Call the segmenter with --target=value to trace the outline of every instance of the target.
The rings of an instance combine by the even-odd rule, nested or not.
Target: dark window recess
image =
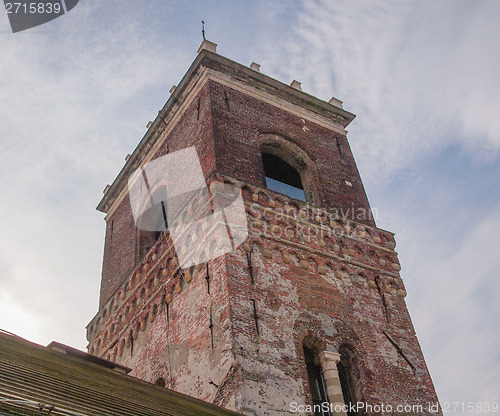
[[[110,244],[111,244],[113,239],[114,225],[114,220],[111,221],[110,230]]]
[[[314,414],[317,416],[329,416],[332,414],[328,411],[323,411],[322,407],[322,403],[326,402],[328,403],[325,386],[320,366],[315,363],[314,359],[315,357],[312,351],[308,348],[304,346],[303,348],[308,377],[314,408]]]
[[[167,210],[164,201],[161,201],[160,203],[152,205],[149,209],[144,212],[140,221],[142,221],[150,227],[153,225],[155,231],[147,231],[141,230],[139,234],[139,257],[142,258],[156,243],[160,238],[163,232],[168,229]]]
[[[347,352],[341,350],[341,360],[337,363],[337,367],[344,401],[344,402],[349,410],[351,404],[355,405],[356,401],[353,385],[352,366],[351,358]],[[353,411],[348,411],[346,416],[355,416],[359,414]]]
[[[267,188],[286,195],[292,198],[306,202],[306,199],[300,174],[290,165],[278,157],[268,153],[263,153],[262,155]]]
[[[343,154],[341,146],[338,138],[336,138],[336,145],[338,149],[339,155],[340,155],[342,159],[343,158]]]

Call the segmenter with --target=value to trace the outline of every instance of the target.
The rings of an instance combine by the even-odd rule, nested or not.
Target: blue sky
[[[94,210],[106,184],[111,182],[144,134],[147,122],[153,119],[195,57],[201,40],[200,21],[205,19],[208,38],[219,44],[218,52],[242,64],[261,63],[262,72],[287,83],[297,78],[305,91],[327,101],[332,95],[344,101],[344,107],[358,116],[349,127],[348,136],[371,204],[378,213],[377,225],[396,233],[403,277],[408,291],[407,303],[441,401],[500,401],[499,269],[500,265],[500,54],[500,3],[493,1],[288,1],[219,2],[215,1],[83,1],[67,15],[42,26],[12,35],[5,12],[0,17],[0,166],[2,201],[0,208],[0,327],[42,344],[55,340],[84,349],[84,327],[97,310],[104,227],[103,215]]]

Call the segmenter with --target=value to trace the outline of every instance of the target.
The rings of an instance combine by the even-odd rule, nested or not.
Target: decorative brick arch
[[[360,338],[352,327],[343,321],[337,318],[333,318],[325,314],[307,311],[300,314],[294,323],[293,330],[293,336],[296,346],[301,347],[305,338],[315,339],[315,346],[322,346],[323,350],[338,352],[341,347],[347,346],[355,351],[362,357],[365,355],[365,348]]]
[[[327,315],[313,313],[306,311],[300,314],[295,321],[293,327],[293,339],[295,346],[297,361],[297,366],[300,377],[302,381],[302,392],[308,402],[312,404],[312,399],[303,346],[305,345],[316,354],[326,350],[327,346],[331,344],[333,340],[329,335],[332,331],[331,321]],[[330,327],[324,327],[324,323]]]
[[[374,382],[372,372],[366,365],[366,349],[362,341],[354,329],[349,325],[343,321],[337,318],[331,318],[331,321],[334,328],[333,347],[339,353],[343,354],[347,351],[353,360],[354,370],[354,377],[356,380],[355,386],[357,401],[366,401],[370,399],[367,396],[367,386],[370,386]]]
[[[316,171],[316,167],[313,161],[303,149],[283,136],[278,134],[273,134],[267,133],[259,135],[257,142],[260,154],[264,153],[268,153],[278,157],[290,165],[300,174],[307,202],[317,205],[320,205],[321,197],[317,180],[318,176]]]
[[[325,314],[306,311],[300,314],[294,323],[293,330],[293,336],[298,363],[304,362],[303,344],[318,354],[324,351],[339,353],[347,349],[356,359],[356,377],[358,377],[357,390],[357,399],[362,401],[368,399],[366,395],[366,386],[370,386],[373,381],[373,375],[365,363],[366,350],[360,338],[352,327],[343,321],[337,318],[333,318]],[[303,383],[303,390],[306,396],[310,394],[307,387],[308,383],[307,373],[304,365],[300,372]]]
[[[334,329],[334,334],[332,346],[337,353],[342,346],[348,346],[359,354],[364,354],[365,349],[359,337],[352,327],[341,320],[337,318],[330,318]]]

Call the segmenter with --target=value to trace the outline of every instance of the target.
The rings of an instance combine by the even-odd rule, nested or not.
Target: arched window
[[[344,403],[346,404],[348,409],[349,409],[351,403],[353,404],[357,403],[356,390],[356,385],[354,377],[354,355],[349,349],[345,348],[341,348],[339,352],[341,356],[340,360],[337,364],[338,372],[342,390],[342,394],[344,399]],[[354,416],[358,414],[354,412],[347,412],[347,416]]]
[[[330,416],[330,411],[322,411],[322,403],[328,402],[325,385],[322,374],[321,368],[315,361],[315,355],[312,350],[304,345],[303,348],[305,361],[310,389],[313,401],[314,410],[315,416]]]
[[[306,197],[301,176],[297,170],[279,157],[272,154],[263,152],[262,157],[264,168],[266,184],[267,188],[286,195],[292,198],[306,202]]]
[[[148,208],[143,211],[137,220],[136,224],[139,229],[139,243],[139,259],[141,259],[156,243],[166,229],[168,229],[167,210],[166,202],[163,200],[165,192],[165,187],[162,186],[155,190],[148,200]]]

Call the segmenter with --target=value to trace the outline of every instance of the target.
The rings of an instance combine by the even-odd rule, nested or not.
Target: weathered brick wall
[[[179,269],[168,233],[165,233],[128,278],[119,287],[116,293],[89,325],[87,334],[90,352],[134,369],[130,374],[144,380],[154,383],[161,378],[167,387],[212,402],[219,391],[214,384],[225,378],[233,365],[230,325],[229,298],[224,258],[211,262],[208,266],[208,283],[206,264],[183,271]]]
[[[125,196],[114,211],[107,217],[106,234],[100,296],[100,309],[106,303],[117,288],[131,272],[140,260],[141,251],[139,245],[140,232],[135,226],[128,196]],[[209,177],[213,172],[215,168],[213,141],[212,119],[210,105],[210,87],[206,85],[187,109],[166,140],[166,144],[158,149],[153,159],[165,155],[168,147],[170,153],[192,146],[196,147],[205,177]]]
[[[373,224],[366,195],[346,138],[342,134],[333,132],[313,123],[305,123],[303,119],[210,80],[204,87],[185,112],[166,140],[167,145],[160,148],[153,158],[165,155],[167,146],[170,153],[191,146],[196,147],[206,179],[213,174],[214,170],[252,184],[264,186],[265,181],[260,149],[263,144],[282,142],[286,145],[293,144],[302,150],[314,164],[309,186],[312,191],[315,205],[336,209],[344,215],[358,217],[359,221]],[[107,219],[100,301],[101,308],[111,295],[136,265],[142,252],[139,247],[139,233],[134,223],[128,197],[125,197]],[[366,218],[358,216],[359,212],[367,213]],[[348,180],[353,186],[346,185]]]
[[[266,186],[260,148],[265,145],[291,149],[299,160],[302,154],[314,164],[304,186],[309,185],[313,198],[314,205],[326,208],[335,208],[352,218],[352,213],[364,212],[368,215],[357,220],[374,226],[370,213],[369,204],[355,162],[345,135],[333,131],[257,99],[215,82],[211,81],[211,98],[213,113],[217,166],[219,172],[251,184]],[[347,185],[346,181],[350,182],[352,186]]]
[[[403,283],[398,273],[399,267],[392,234],[381,230],[350,221],[328,222],[314,214],[302,217],[287,208],[290,201],[270,191],[259,191],[267,195],[267,203],[252,203],[250,223],[254,236],[240,249],[227,256],[231,307],[233,313],[234,335],[240,348],[234,349],[245,383],[242,393],[242,409],[248,414],[271,415],[290,410],[290,402],[311,403],[302,345],[305,337],[312,337],[320,343],[322,348],[333,351],[346,346],[354,352],[358,363],[358,401],[387,405],[436,403],[437,398],[404,301],[405,292]],[[394,340],[410,364],[389,340],[384,332]],[[255,300],[258,318],[256,323],[251,299]],[[245,251],[251,252],[250,262]]]
[[[302,346],[304,340],[313,340],[321,348],[332,351],[348,346],[355,354],[358,400],[376,404],[436,402],[436,396],[404,300],[405,292],[392,233],[375,228],[372,217],[359,218],[359,210],[369,213],[369,205],[346,137],[216,82],[208,81],[167,137],[169,153],[196,145],[206,179],[231,182],[243,189],[251,235],[245,244],[230,254],[209,263],[210,292],[208,293],[206,264],[181,272],[170,249],[172,242],[167,231],[143,258],[139,258],[138,238],[127,197],[108,218],[103,268],[100,311],[88,326],[89,352],[131,367],[132,375],[153,382],[163,377],[168,387],[250,415],[289,414],[290,402],[311,403]],[[312,196],[314,207],[265,189],[261,155],[262,146],[274,146],[278,152],[290,151],[304,167],[305,186]],[[167,147],[163,144],[154,157],[164,155]],[[332,208],[345,217],[335,217]]]
[[[319,340],[324,348],[336,350],[345,345],[353,349],[359,361],[359,400],[374,404],[405,404],[435,402],[436,398],[404,301],[405,291],[401,278],[392,234],[378,229],[338,219],[330,222],[322,211],[307,211],[305,204],[295,202],[300,214],[288,198],[263,189],[245,187],[249,224],[252,235],[245,244],[231,254],[209,263],[210,293],[206,281],[206,264],[186,271],[183,279],[168,248],[167,235],[157,244],[107,305],[107,314],[89,335],[92,352],[133,368],[132,375],[154,383],[161,376],[171,388],[248,414],[271,415],[289,410],[291,402],[310,403],[309,391],[302,348],[303,339],[308,336]],[[385,330],[403,351],[411,366],[383,334]],[[213,320],[213,348],[210,330],[210,308]],[[257,322],[255,320],[252,299],[256,304]]]

